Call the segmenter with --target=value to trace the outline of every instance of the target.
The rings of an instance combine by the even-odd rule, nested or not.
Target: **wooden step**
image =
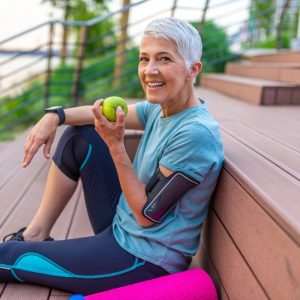
[[[25,169],[21,167],[21,161],[23,156],[24,144],[28,131],[20,135],[15,141],[5,145],[1,150],[0,163],[1,170],[0,183],[0,207],[1,211],[0,218],[0,241],[7,234],[13,232],[28,224],[36,211],[42,197],[50,163],[50,161],[45,159],[41,151],[38,152],[29,166]],[[50,234],[57,240],[74,238],[93,235],[92,228],[87,213],[85,205],[84,196],[81,183],[79,183],[76,191],[55,224]],[[26,300],[33,299],[69,299],[70,294],[59,290],[28,284],[0,283],[0,299],[22,299]],[[131,159],[133,159],[139,141],[143,133],[142,131],[126,130],[125,141],[126,148]],[[65,126],[58,128],[57,134],[51,152],[53,153],[59,138]]]
[[[3,150],[13,142],[7,141],[2,141],[4,142],[0,142],[0,152]]]
[[[202,75],[201,80],[201,86],[204,87],[215,90],[234,97],[240,100],[259,105],[283,105],[300,104],[300,88],[293,84],[286,83],[275,81],[249,78],[225,74],[215,74],[211,73]]]
[[[242,62],[237,62],[227,63],[225,73],[231,75],[243,76],[248,77],[264,79],[276,81],[280,81],[287,82],[295,84],[300,85],[300,63],[261,63],[245,61],[240,61]]]
[[[241,102],[212,90],[200,88],[196,90],[198,97],[206,100],[210,111],[220,123],[225,152],[225,163],[211,205],[211,210],[205,223],[201,238],[199,258],[200,265],[213,277],[220,291],[220,297],[232,299],[300,299],[300,204],[299,200],[300,188],[300,137],[299,124],[300,106],[256,106],[246,102]]]
[[[246,55],[245,58],[250,61],[255,62],[267,62],[286,63],[295,63],[300,62],[300,51],[292,51],[280,50],[282,51],[277,51],[273,53],[266,54],[252,55]]]
[[[215,268],[230,299],[297,299],[300,294],[300,205],[298,198],[300,191],[300,181],[284,170],[277,166],[275,162],[266,158],[263,153],[254,151],[252,147],[245,142],[238,139],[239,135],[229,134],[222,130],[222,134],[225,148],[225,164],[213,199],[212,210],[207,220],[201,241],[206,245],[209,256]],[[247,286],[243,286],[243,282],[247,282]]]

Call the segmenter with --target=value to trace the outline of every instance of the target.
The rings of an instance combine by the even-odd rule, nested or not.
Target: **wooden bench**
[[[207,89],[199,88],[196,95],[207,101],[209,109],[220,124],[225,148],[225,162],[216,191],[213,198],[210,212],[204,226],[199,251],[193,259],[191,267],[201,267],[208,271],[215,280],[221,299],[300,299],[300,198],[300,106],[282,107],[265,107],[252,105]],[[0,165],[1,169],[0,186],[0,238],[28,223],[38,205],[42,193],[49,164],[39,153],[29,168],[24,169],[20,167],[22,157],[24,138],[23,134],[12,144],[8,144],[0,150]],[[85,209],[82,191],[80,186],[55,226],[51,234],[57,239],[62,239],[90,235],[92,232]],[[27,284],[0,284],[1,299],[67,299],[69,294],[58,290]],[[126,143],[132,159],[142,132],[127,132]]]
[[[22,169],[21,164],[23,154],[24,144],[27,132],[18,137],[14,142],[5,144],[0,150],[0,166],[1,170],[0,183],[0,240],[8,233],[14,232],[21,227],[26,226],[30,221],[40,202],[42,195],[50,163],[50,161],[44,158],[40,150],[28,168]],[[80,183],[75,193],[56,223],[50,234],[57,240],[74,238],[77,237],[88,236],[93,234],[88,218],[85,206],[83,192]],[[10,299],[20,299],[24,300],[39,299],[68,299],[69,293],[53,289],[28,284],[0,283],[0,296],[1,300]],[[125,145],[131,159],[133,158],[141,136],[143,132],[139,131],[127,130],[126,133]],[[64,128],[62,127],[58,130],[55,142],[52,148],[53,153],[56,144]]]
[[[274,63],[272,62],[281,63],[292,63],[299,62],[300,60],[300,51],[280,50],[281,51],[276,51],[272,53],[250,55],[250,54],[244,56],[250,61],[253,62],[262,62],[264,63],[269,62]]]
[[[220,123],[225,150],[225,161],[218,185],[213,198],[210,212],[205,224],[199,251],[193,262],[193,266],[199,266],[207,270],[214,278],[222,299],[300,299],[300,143],[300,133],[299,129],[300,121],[300,107],[288,108],[263,108],[236,101],[218,93],[203,89],[199,89],[199,96],[209,99],[208,104]]]
[[[218,91],[222,93],[253,104],[262,105],[291,105],[300,104],[300,52],[283,51],[265,55],[244,56],[244,60],[237,62],[226,63],[225,74],[205,74],[201,76],[201,86]]]
[[[273,62],[265,63],[259,62],[241,61],[239,62],[235,62],[227,63],[225,73],[227,74],[247,77],[258,78],[276,81],[280,81],[287,82],[295,84],[300,85],[300,63],[279,63]]]
[[[236,76],[227,74],[206,74],[201,77],[201,86],[207,88],[216,90],[225,94],[250,103],[260,105],[277,105],[300,104],[300,87],[294,84],[283,82],[270,80]]]

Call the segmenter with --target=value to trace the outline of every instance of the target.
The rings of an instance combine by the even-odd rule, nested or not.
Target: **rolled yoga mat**
[[[91,300],[160,300],[164,299],[171,300],[216,300],[218,299],[216,290],[213,282],[209,275],[203,270],[197,268],[189,270],[138,283],[98,293],[83,297],[80,299]]]

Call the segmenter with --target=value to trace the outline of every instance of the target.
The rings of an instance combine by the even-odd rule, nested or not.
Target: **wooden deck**
[[[209,108],[221,126],[225,150],[225,162],[212,204],[210,212],[204,228],[201,246],[198,256],[194,261],[195,265],[202,266],[213,276],[218,287],[222,299],[300,299],[300,138],[300,106],[276,106],[268,107],[252,105],[205,89],[199,89],[199,96],[207,100]]]
[[[219,184],[213,199],[212,208],[204,228],[201,247],[191,266],[200,266],[209,271],[217,284],[221,299],[300,299],[300,123],[300,106],[258,106],[242,102],[207,89],[199,88],[197,92],[199,96],[207,101],[209,109],[220,124],[225,147],[226,159]],[[1,169],[0,184],[0,239],[6,234],[12,232],[28,223],[37,207],[41,197],[49,164],[39,153],[29,168],[21,169],[21,163],[25,133],[12,143],[0,144],[0,165]],[[56,239],[73,238],[92,234],[85,209],[82,191],[80,186],[50,234]],[[37,299],[41,300],[67,299],[69,294],[58,290],[27,284],[0,284],[1,299]],[[134,150],[137,141],[133,133],[126,139]]]

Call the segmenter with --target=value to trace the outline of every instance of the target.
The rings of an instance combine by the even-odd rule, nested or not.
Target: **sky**
[[[39,29],[5,43],[1,43],[8,38],[52,19],[62,19],[63,11],[55,9],[47,3],[41,4],[42,0],[0,0],[0,50],[2,49],[17,50],[32,50],[40,45],[44,50],[47,45],[49,37],[49,26],[44,26]],[[159,17],[170,16],[170,10],[162,14],[157,14],[165,9],[171,8],[175,0],[151,0],[130,10],[130,23],[139,21],[137,26],[131,26],[128,33],[132,36],[140,35],[143,29],[150,20]],[[212,6],[225,2],[228,4],[210,9],[207,18],[214,18],[221,27],[232,23],[239,23],[248,17],[244,14],[250,0],[209,0]],[[0,70],[0,89],[4,89],[14,83],[19,81],[24,77],[28,76],[28,72],[36,72],[45,68],[44,64],[45,60],[38,64],[33,66],[31,71],[27,69],[12,76],[6,76],[13,73],[22,66],[36,59],[37,58],[25,56],[1,65]],[[201,8],[206,0],[177,0],[177,5],[195,9],[184,9],[178,10],[174,16],[189,21],[199,20],[201,17]],[[109,3],[110,11],[114,11],[118,9],[122,6],[122,0],[111,0]],[[61,26],[55,26],[56,42],[61,40]],[[0,64],[8,59],[7,55],[0,53]],[[140,39],[135,37],[134,41],[138,44]],[[237,30],[232,26],[229,27],[231,31]],[[131,0],[132,4],[141,0]],[[57,63],[53,58],[52,63]],[[150,14],[152,17],[146,19]]]
[[[41,4],[42,0],[0,0],[0,42],[9,37],[48,20],[52,18],[57,19],[62,18],[62,11],[53,8],[47,3]],[[143,14],[143,10],[154,12],[165,7],[170,7],[175,0],[152,0],[145,4],[132,10],[131,16],[132,20],[140,18],[141,14]],[[232,4],[222,6],[218,9],[213,9],[210,11],[210,15],[217,14],[224,16],[219,20],[220,24],[232,21],[230,14],[226,17],[226,11],[233,11],[235,8],[246,7],[250,0],[232,0]],[[205,0],[178,0],[177,3],[182,6],[199,8],[202,7]],[[199,10],[195,9],[194,11],[188,10],[182,10],[181,14],[175,16],[183,19],[190,18],[198,18]],[[111,10],[117,9],[121,6],[122,0],[110,0],[110,6]],[[228,0],[211,0],[211,5],[220,3],[229,2]],[[233,16],[236,18],[244,18],[243,14]],[[138,1],[136,0],[132,0],[132,3]],[[40,33],[41,35],[45,35],[44,33]],[[32,37],[33,40],[36,37]]]
[[[50,19],[51,14],[55,17],[60,18],[62,14],[60,10],[54,10],[50,5],[46,3],[41,6],[41,0],[0,0],[0,41],[10,36],[18,33],[24,30],[32,27],[38,24],[46,21]]]

